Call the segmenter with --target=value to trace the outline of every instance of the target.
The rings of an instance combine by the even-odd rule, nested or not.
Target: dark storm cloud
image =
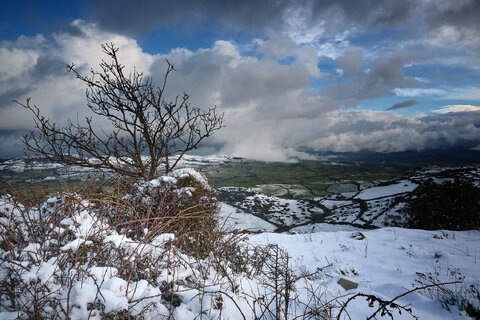
[[[480,144],[480,112],[452,112],[460,109],[450,107],[447,115],[424,115],[402,116],[391,112],[355,111],[342,110],[340,106],[355,105],[362,100],[392,95],[396,89],[414,90],[421,87],[418,79],[410,76],[412,69],[405,67],[419,65],[425,57],[413,52],[422,52],[398,44],[399,51],[389,47],[379,50],[363,47],[347,50],[348,44],[339,48],[336,57],[331,59],[332,70],[342,67],[346,75],[328,77],[329,70],[319,68],[317,46],[298,42],[287,32],[268,31],[268,37],[255,41],[247,55],[243,46],[231,41],[218,40],[211,47],[197,49],[173,48],[166,54],[151,55],[144,52],[134,39],[102,30],[93,24],[77,21],[71,24],[82,32],[61,32],[51,37],[23,37],[12,43],[0,43],[3,71],[0,89],[0,128],[13,131],[0,133],[1,151],[21,150],[14,131],[32,127],[31,115],[24,113],[24,109],[10,103],[6,108],[3,104],[14,98],[23,99],[31,95],[44,114],[57,122],[74,118],[85,105],[84,87],[77,84],[73,76],[65,72],[65,64],[61,59],[71,59],[81,66],[96,68],[101,57],[99,44],[114,40],[121,43],[126,64],[138,67],[154,78],[154,83],[162,83],[166,58],[175,63],[176,69],[167,85],[167,95],[181,94],[184,90],[190,94],[192,105],[203,107],[217,106],[225,115],[227,126],[206,144],[204,152],[220,152],[262,160],[285,160],[302,156],[297,146],[306,146],[315,150],[344,151],[370,150],[384,152]],[[340,5],[330,4],[327,11],[335,15],[346,15]],[[365,20],[377,23],[380,10]],[[388,18],[392,24],[401,19],[400,15]],[[324,86],[312,86],[313,81],[317,81]],[[27,93],[20,88],[29,88]]]
[[[480,25],[480,1],[476,0],[463,0],[461,1],[433,1],[426,3],[423,10],[425,13],[425,25],[427,29],[433,36],[438,35],[437,37],[449,44],[454,43],[463,47],[467,47],[471,50],[473,47],[473,52],[480,56]]]
[[[395,24],[403,21],[409,17],[411,12],[417,5],[419,1],[411,0],[407,0],[403,1],[399,0],[365,0],[355,1],[345,0],[341,1],[331,0],[325,0],[321,1],[311,1],[312,10],[317,17],[328,10],[340,10],[346,19],[347,20],[366,25],[384,24],[389,25]]]
[[[382,121],[372,120],[359,118],[354,122],[349,121],[341,120],[333,125],[329,129],[329,133],[332,134],[367,134],[371,132],[377,131],[381,131],[385,130],[386,123]]]
[[[358,73],[363,70],[363,66],[364,64],[361,51],[357,49],[350,49],[345,52],[344,56],[340,57],[337,61],[338,65],[348,73],[352,75],[354,75]]]
[[[38,58],[36,63],[34,67],[29,71],[30,75],[29,76],[34,80],[43,80],[50,76],[62,76],[66,74],[66,62],[65,62],[57,57],[49,55],[43,55]]]
[[[290,101],[285,97],[290,94],[294,95],[308,87],[311,82],[311,73],[315,71],[309,69],[310,64],[299,58],[303,52],[294,52],[294,61],[289,65],[283,65],[266,53],[262,59],[243,57],[235,46],[231,42],[220,41],[211,48],[199,50],[195,52],[174,51],[166,57],[171,61],[176,61],[176,71],[169,80],[168,87],[171,92],[178,92],[185,89],[201,106],[209,106],[213,101],[224,108],[233,108],[244,107],[251,103],[258,104],[264,117],[286,116],[287,110],[278,111],[283,108],[297,109],[292,112],[299,116],[304,114],[308,108],[301,108],[302,104],[307,100],[309,95],[305,95],[300,101],[296,96],[294,105],[289,105]],[[152,64],[150,72],[156,82],[161,82],[165,66],[164,60],[158,59]],[[264,50],[262,46],[259,50]]]
[[[195,29],[210,21],[211,17],[222,23],[223,27],[231,28],[246,27],[250,29],[263,28],[267,23],[271,26],[276,26],[281,23],[285,8],[289,6],[290,1],[283,0],[277,1],[258,1],[254,0],[240,1],[233,0],[221,1],[178,1],[174,2],[166,0],[141,0],[133,2],[128,0],[119,0],[95,1],[87,1],[93,18],[98,24],[106,29],[121,32],[136,34],[146,32],[153,28],[179,24],[186,29]],[[268,15],[268,22],[265,20]]]
[[[363,72],[355,76],[355,73],[359,71],[360,67],[361,56],[357,52],[347,51],[343,57],[338,59],[338,64],[353,74],[349,76],[345,82],[334,83],[323,88],[322,92],[330,98],[340,101],[346,106],[356,106],[361,100],[378,98],[384,96],[392,95],[392,88],[410,87],[409,88],[418,86],[419,82],[415,78],[404,75],[403,69],[406,64],[424,58],[413,53],[398,50],[388,55],[381,55],[373,61],[368,72]]]
[[[2,146],[0,149],[0,158],[9,158],[13,156],[23,155],[24,146],[20,139],[24,135],[26,134],[26,131],[18,130],[4,130],[0,129],[0,146]]]
[[[418,104],[418,101],[414,100],[408,100],[396,104],[385,110],[388,110],[386,111],[400,109],[409,107]]]
[[[383,81],[391,86],[413,86],[418,83],[414,78],[405,76],[403,72],[403,67],[410,62],[422,58],[413,53],[396,50],[392,55],[380,55],[374,62],[372,70],[368,75],[373,79],[370,81]]]
[[[444,3],[437,1],[431,2],[427,8],[431,13],[428,18],[429,23],[434,27],[444,25],[446,24],[461,27],[471,28],[474,30],[480,30],[480,1],[476,0],[469,1],[455,1]]]
[[[413,0],[385,0],[381,1],[367,0],[352,1],[348,0],[339,1],[327,0],[320,1],[308,0],[299,1],[291,0],[268,0],[264,1],[250,0],[243,1],[231,0],[198,1],[194,0],[178,1],[174,2],[165,0],[142,0],[138,1],[118,0],[95,1],[88,0],[88,7],[92,18],[103,28],[120,32],[135,34],[147,32],[153,28],[171,25],[181,25],[187,29],[198,28],[207,23],[219,21],[223,28],[236,30],[245,29],[252,31],[281,27],[284,23],[287,16],[294,14],[296,10],[302,10],[309,15],[305,22],[310,26],[318,24],[322,20],[331,21],[325,26],[339,26],[339,17],[344,22],[352,22],[367,25],[385,24],[389,25],[401,22],[408,18],[418,2]]]
[[[24,72],[17,76],[8,78],[8,79],[0,81],[0,87],[5,88],[9,88],[0,93],[0,109],[7,108],[12,106],[12,100],[20,100],[31,92],[35,86],[42,82],[57,79],[63,77],[67,74],[66,69],[66,63],[62,60],[56,57],[49,55],[43,55],[38,58],[36,62],[28,71]]]
[[[360,111],[340,111],[337,101],[343,104],[371,97],[379,97],[392,94],[392,89],[402,87],[412,88],[419,85],[418,80],[404,74],[404,67],[424,57],[400,50],[382,55],[370,62],[357,51],[346,53],[344,59],[339,59],[349,74],[346,81],[336,85],[336,91],[327,86],[325,91],[307,90],[309,83],[309,72],[303,60],[294,61],[289,65],[280,64],[274,54],[282,55],[291,52],[292,47],[288,39],[278,38],[271,48],[264,42],[258,49],[265,54],[256,58],[242,56],[234,43],[220,40],[211,48],[194,51],[176,49],[165,57],[176,62],[177,70],[172,76],[168,89],[174,92],[185,89],[191,94],[193,104],[204,106],[218,105],[225,114],[227,124],[220,135],[213,136],[214,145],[209,150],[261,160],[276,160],[281,161],[306,156],[297,150],[298,146],[304,145],[316,150],[329,151],[354,151],[366,150],[384,152],[479,145],[480,128],[476,125],[480,119],[480,112],[467,114],[451,113],[444,115],[401,116],[386,112]],[[164,70],[163,59],[159,59],[152,66],[150,73],[160,76]]]

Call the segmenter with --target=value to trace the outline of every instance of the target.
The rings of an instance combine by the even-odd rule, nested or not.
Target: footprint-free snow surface
[[[285,249],[291,257],[292,265],[297,270],[304,268],[310,273],[319,268],[324,268],[322,274],[313,281],[325,295],[325,299],[350,293],[361,292],[367,294],[374,294],[388,300],[400,295],[416,287],[429,284],[429,277],[438,282],[449,282],[462,279],[463,283],[447,286],[455,294],[459,300],[461,291],[465,294],[464,298],[479,306],[478,297],[474,299],[475,291],[467,294],[469,285],[475,285],[477,291],[480,286],[480,231],[428,231],[397,228],[382,228],[377,230],[324,232],[300,234],[278,234],[266,233],[250,236],[250,240],[257,244],[275,243]],[[435,298],[450,296],[435,290],[429,292],[425,290],[412,293],[395,302],[399,304],[411,306],[414,314],[420,319],[470,319],[456,306],[449,305],[449,312]],[[352,319],[366,319],[375,309],[369,307],[364,298],[359,298],[347,309]],[[358,284],[358,289],[346,290],[338,284],[341,278]],[[394,313],[394,319],[413,319],[409,315]],[[389,316],[380,317],[376,319],[389,319]],[[299,294],[309,294],[299,290]]]

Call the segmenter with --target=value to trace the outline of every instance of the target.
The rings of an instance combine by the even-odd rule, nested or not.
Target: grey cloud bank
[[[87,0],[88,16],[105,30],[133,35],[144,34],[155,28],[162,27],[179,27],[185,31],[194,33],[205,28],[210,23],[214,23],[225,32],[233,32],[244,31],[256,34],[268,32],[270,30],[293,31],[292,28],[305,33],[318,28],[323,35],[333,35],[346,30],[350,32],[362,32],[366,29],[374,29],[380,27],[408,29],[408,36],[422,38],[427,32],[438,33],[445,27],[454,28],[455,35],[451,40],[456,42],[475,41],[478,49],[480,42],[478,33],[480,9],[480,2],[475,0],[445,1],[393,0],[359,0],[355,1],[345,0],[274,0],[258,1],[214,0],[204,1],[186,0],[174,2],[166,0],[141,0],[133,2],[126,0],[109,0],[101,1]],[[421,29],[413,29],[412,25],[421,26]]]
[[[339,65],[352,75],[343,82],[339,82],[326,86],[322,89],[322,93],[330,97],[345,106],[356,106],[361,100],[377,98],[384,96],[394,95],[394,90],[405,87],[408,88],[420,85],[419,81],[413,77],[405,75],[403,69],[406,64],[422,59],[418,54],[396,50],[393,53],[379,56],[370,64],[368,69],[360,72],[363,61],[360,50],[350,51],[346,51],[344,56],[338,59]]]
[[[309,27],[330,16],[329,25],[337,26],[353,23],[365,26],[372,26],[381,24],[390,25],[403,24],[421,11],[429,16],[428,22],[432,27],[446,22],[470,26],[478,23],[475,18],[480,9],[480,5],[475,1],[464,1],[448,2],[444,1],[384,0],[375,1],[367,0],[306,0],[302,1],[288,0],[272,0],[262,1],[248,0],[244,1],[226,0],[216,0],[204,1],[186,0],[173,3],[167,0],[139,0],[134,3],[127,0],[113,0],[99,1],[88,0],[88,5],[90,14],[94,20],[107,30],[133,32],[131,33],[145,32],[157,26],[179,23],[181,19],[187,29],[201,28],[204,23],[213,18],[223,24],[225,28],[242,29],[259,29],[279,27],[288,23],[288,16],[300,13],[305,16],[305,21]]]

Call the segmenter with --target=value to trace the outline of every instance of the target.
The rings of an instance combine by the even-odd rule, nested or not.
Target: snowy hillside
[[[387,220],[384,215],[401,206],[399,198],[411,192],[420,181],[433,172],[417,172],[415,177],[366,188],[358,192],[308,201],[270,197],[242,189],[223,189],[237,197],[243,191],[246,201],[237,203],[237,207],[223,203],[216,219],[220,225],[230,232],[216,239],[214,249],[207,255],[195,257],[176,248],[177,237],[170,233],[163,233],[156,229],[137,229],[142,233],[132,232],[129,221],[119,224],[106,213],[119,214],[118,204],[112,203],[103,207],[78,195],[59,195],[49,199],[39,207],[27,208],[6,195],[0,201],[0,225],[2,232],[0,251],[0,279],[2,286],[0,297],[0,319],[55,316],[59,318],[84,319],[116,318],[149,319],[285,319],[364,319],[374,314],[376,319],[403,319],[468,319],[466,311],[479,310],[480,267],[480,231],[428,231],[397,228],[361,229],[362,224],[353,225],[353,221],[364,221],[364,225],[379,226]],[[183,178],[193,179],[200,188],[209,189],[203,176],[192,170],[180,170],[135,188],[149,199],[155,187],[175,185]],[[183,201],[196,192],[194,186],[171,190],[173,196]],[[340,217],[357,218],[346,225],[327,223],[341,210],[348,212]],[[271,233],[282,224],[288,225],[290,233]],[[476,179],[479,171],[467,170],[464,177]],[[376,219],[365,220],[358,216],[357,208],[366,217],[371,213]],[[236,234],[240,230],[264,233],[252,234]],[[405,295],[411,289],[426,287]]]
[[[480,169],[475,167],[466,167],[464,168],[440,168],[415,171],[402,178],[379,182],[375,185],[364,183],[359,185],[359,190],[352,192],[347,192],[311,199],[293,199],[276,196],[269,196],[261,193],[259,188],[237,188],[228,187],[220,188],[221,198],[224,202],[236,208],[241,212],[249,213],[256,216],[277,227],[277,231],[300,230],[314,231],[322,225],[337,225],[336,230],[350,230],[354,227],[365,229],[394,226],[401,227],[405,225],[406,218],[405,203],[419,184],[428,179],[433,179],[438,182],[449,181],[459,178],[480,187]],[[318,230],[325,230],[324,226]]]

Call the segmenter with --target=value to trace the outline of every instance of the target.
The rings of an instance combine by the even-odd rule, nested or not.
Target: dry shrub
[[[116,220],[113,225],[117,226],[118,231],[124,232],[134,239],[141,239],[148,234],[169,233],[175,234],[175,246],[197,257],[204,257],[214,250],[214,242],[224,234],[218,232],[216,214],[218,210],[218,206],[213,189],[209,186],[205,177],[194,170],[188,169],[178,169],[168,175],[148,182],[130,184],[126,183],[123,187],[127,192],[122,198],[121,205],[115,208],[116,212],[113,216]]]
[[[471,317],[476,319],[480,319],[480,282],[474,279],[468,278],[461,273],[459,269],[449,265],[446,272],[442,272],[440,265],[434,265],[433,271],[416,272],[417,278],[413,286],[430,286],[426,289],[419,292],[433,300],[440,302],[441,306],[450,311],[456,307],[458,310],[463,311]],[[435,285],[446,281],[453,282],[449,285]]]

